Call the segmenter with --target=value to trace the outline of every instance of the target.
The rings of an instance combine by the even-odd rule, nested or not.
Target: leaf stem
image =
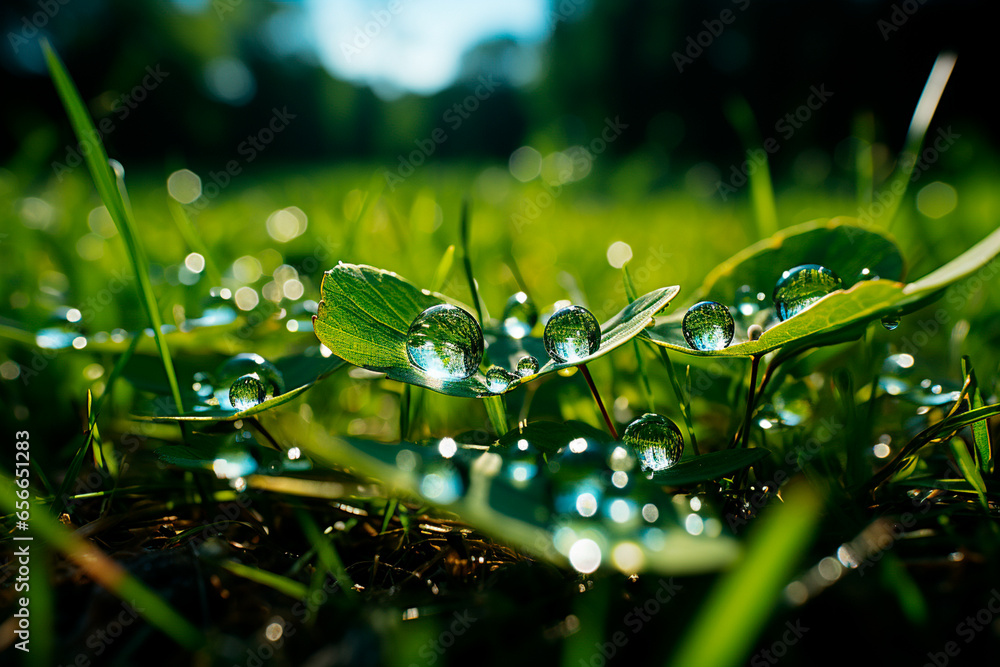
[[[600,409],[610,432],[615,440],[619,440],[619,436],[615,427],[597,389],[589,370],[585,364],[580,364],[579,368],[585,378],[595,400]]]
[[[748,444],[751,419],[755,402],[755,391],[759,364],[761,357],[760,355],[753,355],[751,362],[751,369],[750,382],[748,391],[747,404],[741,436],[741,447],[746,448]]]

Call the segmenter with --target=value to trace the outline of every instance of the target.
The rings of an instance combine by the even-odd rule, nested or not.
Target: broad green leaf
[[[758,448],[750,449],[733,449],[711,452],[685,459],[665,470],[653,473],[653,481],[659,484],[677,486],[716,480],[749,466],[769,456],[769,450]]]
[[[412,322],[426,308],[443,303],[450,303],[470,312],[469,308],[442,295],[420,289],[394,273],[368,266],[341,263],[325,274],[321,287],[322,299],[313,323],[316,335],[334,354],[355,365],[386,374],[391,379],[428,388],[449,395],[467,397],[489,396],[482,371],[460,381],[431,378],[410,363],[406,350],[407,333]],[[574,363],[546,362],[536,375],[516,380],[509,389],[524,381],[599,358],[637,335],[679,291],[677,286],[658,289],[637,299],[601,326],[602,336],[600,347],[593,355]],[[491,332],[486,335],[489,353],[494,360],[514,357],[520,351],[532,354],[541,362],[548,357],[538,355],[543,347],[540,339],[523,339],[519,341]]]
[[[681,329],[682,311],[671,316],[639,334],[655,344],[690,355],[724,357],[760,355],[778,349],[790,350],[801,347],[827,345],[854,339],[860,336],[869,322],[886,315],[912,312],[939,297],[948,286],[980,269],[993,271],[992,264],[984,267],[1000,250],[1000,229],[957,258],[916,282],[908,284],[886,279],[861,281],[847,289],[833,292],[805,311],[770,328],[755,342],[744,339],[720,351],[707,352],[691,349],[684,340]],[[782,264],[786,267],[813,261],[807,256]],[[711,298],[721,281],[717,278],[705,292]],[[845,226],[837,226],[838,235],[847,233]],[[738,273],[743,269],[734,266],[730,271]],[[840,248],[840,252],[850,252],[849,248]]]

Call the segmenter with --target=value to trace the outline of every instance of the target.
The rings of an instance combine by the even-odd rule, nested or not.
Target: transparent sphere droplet
[[[744,317],[749,317],[757,313],[763,306],[764,301],[767,297],[764,293],[752,288],[748,285],[744,285],[737,289],[734,302],[737,309]]]
[[[749,340],[754,341],[758,340],[762,336],[763,332],[763,327],[758,324],[753,324],[748,328],[747,333]]]
[[[528,355],[518,359],[516,369],[518,374],[522,377],[526,377],[537,373],[539,369],[539,363],[535,357]]]
[[[257,353],[241,353],[229,359],[219,366],[214,375],[213,385],[225,392],[241,377],[253,375],[262,385],[266,395],[275,396],[284,392],[285,386],[282,374],[275,365]]]
[[[702,301],[691,307],[686,313],[683,319],[682,330],[685,338],[690,346],[695,349],[705,351],[723,350],[732,342],[735,330],[734,320],[727,307],[717,302],[711,301]]]
[[[229,401],[236,410],[246,410],[260,404],[266,400],[267,394],[264,384],[256,374],[249,374],[237,378],[232,384],[229,389]]]
[[[861,270],[858,274],[856,278],[855,282],[868,281],[876,281],[880,280],[880,276],[875,273],[872,269],[866,267]]]
[[[593,354],[599,349],[601,338],[600,325],[592,313],[583,307],[572,305],[557,311],[549,320],[544,329],[543,340],[545,348],[550,357],[559,362],[574,362],[579,361]]]
[[[412,363],[432,377],[440,379],[463,379],[475,374],[480,364],[484,350],[484,342],[480,326],[472,316],[461,308],[448,304],[439,304],[428,308],[415,318],[408,331],[406,344],[408,357]]]
[[[505,305],[502,317],[502,325],[505,332],[513,338],[520,339],[528,336],[538,320],[538,311],[536,306],[525,292],[517,292],[508,299]]]
[[[492,366],[486,373],[486,384],[489,391],[496,394],[502,393],[506,391],[515,378],[511,373],[499,366]]]
[[[631,422],[625,429],[623,440],[632,448],[638,459],[643,470],[659,471],[669,468],[680,460],[684,445],[683,438],[676,424],[669,419],[657,414],[647,413]]]
[[[772,297],[779,318],[784,321],[809,308],[816,302],[831,292],[842,288],[842,280],[831,270],[816,264],[805,264],[785,271],[777,282]]]
[[[896,316],[886,316],[881,319],[881,323],[884,328],[889,331],[893,331],[899,326],[900,322],[900,317]]]

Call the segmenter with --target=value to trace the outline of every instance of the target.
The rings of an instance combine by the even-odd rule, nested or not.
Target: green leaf
[[[983,419],[972,424],[972,429],[975,445],[976,462],[980,471],[987,475],[992,475],[994,467],[992,448],[987,420]],[[963,356],[962,361],[963,374],[967,377],[967,398],[969,409],[974,410],[984,406],[976,375],[968,356]]]
[[[654,473],[652,478],[655,483],[671,486],[678,486],[697,483],[719,479],[756,463],[769,455],[769,451],[761,448],[752,448],[748,449],[733,449],[711,452],[683,460],[668,469]]]
[[[1000,229],[957,258],[916,282],[908,284],[884,279],[858,282],[848,289],[833,292],[805,311],[770,328],[756,341],[744,340],[719,351],[701,351],[690,348],[683,337],[681,329],[682,312],[677,313],[639,334],[655,344],[687,354],[702,356],[729,357],[759,355],[779,349],[787,351],[803,347],[828,345],[858,338],[872,320],[891,314],[904,314],[918,309],[937,298],[948,286],[984,267],[1000,250]],[[723,280],[716,269],[710,276],[709,286],[701,291],[709,298],[717,294],[721,285],[732,282],[728,277]],[[789,259],[777,266],[786,267],[813,261],[809,254],[794,260]],[[841,246],[836,238],[830,238],[831,247],[848,254],[856,252]],[[729,268],[730,273],[742,275],[745,271],[740,263]],[[895,265],[895,261],[889,256],[875,266]],[[849,228],[867,236],[877,236],[858,228]],[[846,232],[844,226],[837,226],[838,238]]]
[[[490,395],[482,371],[462,380],[448,380],[429,377],[411,364],[406,351],[406,336],[412,322],[425,308],[448,302],[470,312],[467,307],[442,295],[420,289],[394,273],[369,266],[340,263],[324,275],[318,312],[314,319],[314,329],[317,336],[334,354],[355,365],[386,374],[389,379],[421,386],[452,396],[479,397]],[[527,380],[599,358],[637,335],[652,319],[654,314],[666,306],[680,289],[675,286],[658,289],[639,298],[603,324],[601,344],[594,354],[574,363],[559,363],[549,360],[536,375],[516,380],[508,390]],[[539,348],[544,349],[539,338],[515,340],[497,333],[485,336],[490,346],[489,352],[494,361],[517,354],[531,353],[538,358]]]

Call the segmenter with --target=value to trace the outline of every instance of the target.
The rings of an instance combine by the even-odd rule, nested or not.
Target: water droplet
[[[897,316],[886,316],[881,319],[882,326],[887,330],[892,331],[894,330],[899,326],[900,322],[900,318]]]
[[[449,304],[439,304],[426,309],[415,318],[407,333],[407,354],[413,364],[434,378],[455,380],[467,378],[476,372],[482,359],[484,348],[482,332],[478,322],[465,310]]]
[[[525,292],[517,292],[508,299],[505,305],[502,317],[502,325],[505,332],[513,338],[520,339],[528,336],[538,320],[538,311],[534,303]]]
[[[689,308],[683,319],[682,330],[685,338],[690,346],[695,349],[705,351],[722,350],[730,344],[734,335],[734,321],[727,307],[717,302],[711,301],[702,301]]]
[[[558,362],[574,362],[579,361],[593,354],[599,349],[601,337],[600,325],[592,313],[583,307],[573,305],[562,309],[553,315],[546,325],[543,336],[544,345],[549,355]]]
[[[513,381],[516,379],[512,374],[503,368],[498,366],[493,366],[485,373],[487,389],[491,392],[497,394],[505,392]]]
[[[817,264],[805,264],[783,272],[775,287],[772,298],[780,320],[786,320],[803,311],[831,292],[842,288],[842,280],[832,271]]]
[[[763,307],[763,303],[766,298],[765,294],[754,289],[748,285],[744,285],[737,289],[735,299],[735,305],[738,311],[745,317],[749,317],[757,313]]]
[[[237,410],[246,410],[260,404],[266,400],[267,393],[263,383],[255,374],[249,374],[240,377],[232,383],[229,389],[229,400],[232,406]]]
[[[539,364],[535,357],[528,355],[519,359],[516,366],[517,372],[521,377],[526,377],[537,373],[539,369]]]
[[[267,398],[279,395],[284,392],[285,386],[283,376],[274,364],[255,353],[241,353],[224,362],[215,372],[214,381],[211,386],[215,388],[216,397],[222,407],[243,410],[258,404]],[[247,377],[256,380],[264,392],[264,397],[256,401],[256,396],[245,381]],[[243,386],[237,390],[237,394],[246,405],[238,407],[232,398],[234,388],[241,380]],[[195,378],[205,386],[205,377],[199,373]]]
[[[876,281],[880,280],[880,276],[876,274],[869,268],[863,268],[859,273],[856,278],[855,282],[867,281]]]
[[[758,324],[752,324],[747,331],[749,340],[754,341],[758,340],[762,336],[763,332],[763,327]]]
[[[632,447],[639,460],[642,469],[656,471],[667,469],[680,460],[684,445],[683,438],[677,426],[669,419],[658,414],[648,413],[630,423],[625,430],[623,439],[625,443]]]

